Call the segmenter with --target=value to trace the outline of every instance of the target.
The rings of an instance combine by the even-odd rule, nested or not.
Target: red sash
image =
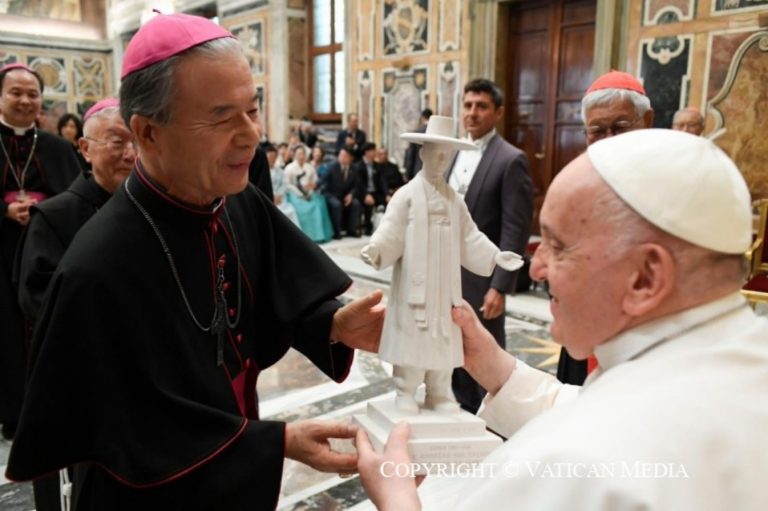
[[[40,202],[47,198],[47,194],[41,192],[29,191],[24,191],[24,197],[20,197],[22,191],[6,191],[4,195],[3,199],[5,203],[10,204],[16,202],[20,202],[27,199],[34,199],[38,202]]]

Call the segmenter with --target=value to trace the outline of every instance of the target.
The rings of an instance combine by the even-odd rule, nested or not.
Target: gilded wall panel
[[[375,0],[359,0],[357,4],[356,22],[357,22],[356,30],[357,38],[357,60],[362,61],[369,61],[374,59],[375,49],[375,38],[376,30],[375,25],[376,21],[375,17],[376,11]]]
[[[382,7],[382,26],[383,54],[393,56],[424,52],[428,51],[430,15],[429,17],[430,0],[384,0]]]
[[[768,197],[768,168],[765,164],[768,159],[768,139],[765,135],[768,131],[768,85],[765,80],[768,75],[768,31],[760,31],[747,38],[735,53],[731,62],[726,79],[720,91],[708,104],[708,111],[714,119],[714,129],[726,128],[725,133],[717,139],[717,143],[731,156],[739,167],[748,183],[754,198]]]
[[[728,15],[738,11],[744,11],[759,10],[765,6],[768,6],[768,0],[712,0],[712,13],[717,15],[720,14]]]
[[[374,92],[373,88],[375,81],[375,72],[371,70],[366,70],[358,72],[358,93],[357,110],[360,127],[369,134],[373,133],[374,117]]]
[[[669,36],[641,42],[640,73],[647,93],[655,113],[654,120],[654,127],[669,128],[672,122],[672,117],[677,110],[685,106],[688,102],[689,84],[691,72],[691,52],[692,36]]]
[[[416,124],[414,120],[418,120],[421,110],[426,107],[429,68],[425,66],[418,66],[407,71],[387,70],[382,74],[382,92],[384,114],[382,120],[382,144],[389,149],[390,156],[394,158],[399,166],[403,166],[403,157],[408,144],[400,139],[400,134],[412,131]]]
[[[461,45],[461,0],[440,0],[439,4],[440,6],[439,10],[440,14],[438,27],[439,41],[438,47],[439,51],[458,50]]]
[[[628,38],[627,70],[641,76],[656,111],[656,126],[668,127],[674,107],[695,106],[701,108],[706,117],[705,134],[710,134],[721,127],[727,130],[716,141],[736,162],[748,182],[754,196],[768,196],[767,178],[768,144],[764,141],[768,126],[768,47],[768,32],[763,28],[761,20],[768,14],[768,0],[700,0],[694,3],[692,20],[683,19],[685,12],[680,1],[629,0],[629,32],[620,36]],[[653,15],[659,23],[649,26],[644,23]]]
[[[259,76],[265,74],[265,67],[264,62],[265,58],[264,45],[264,25],[261,19],[247,24],[231,27],[230,30],[234,36],[238,39],[242,46],[251,68],[251,74]]]
[[[40,74],[45,85],[43,93],[43,106],[47,119],[47,129],[54,130],[59,117],[67,112],[82,115],[97,101],[113,94],[112,63],[111,52],[69,49],[52,47],[44,49],[36,45],[12,44],[3,44],[3,48],[0,52],[0,66],[19,62],[29,66]]]
[[[418,124],[421,110],[428,107],[437,113],[458,118],[460,114],[460,94],[467,79],[471,22],[470,17],[470,0],[351,0],[347,2],[350,18],[369,20],[372,30],[353,28],[351,35],[357,43],[346,47],[350,54],[352,69],[348,76],[348,89],[347,110],[359,113],[362,127],[370,126],[369,140],[387,146],[393,159],[401,164],[406,146],[399,141],[399,134],[413,130]],[[368,52],[367,41],[360,39],[362,35],[370,36],[375,51]],[[366,109],[370,109],[370,122],[365,122]]]
[[[725,83],[732,60],[737,51],[748,38],[754,33],[754,29],[749,29],[736,32],[727,31],[723,33],[711,33],[709,39],[709,53],[707,62],[708,70],[708,79],[705,85],[705,92],[704,97],[708,100],[713,99],[720,91]]]
[[[693,19],[696,6],[696,0],[645,0],[643,6],[643,24],[647,25],[664,24],[672,15],[677,20],[688,20]]]
[[[460,112],[459,109],[461,90],[459,85],[461,80],[460,73],[460,61],[451,61],[443,63],[438,63],[438,70],[437,107],[436,114],[451,117],[458,117]]]
[[[222,19],[221,24],[233,33],[241,44],[249,63],[254,81],[258,100],[260,123],[262,128],[268,135],[274,131],[270,125],[268,84],[270,76],[269,55],[276,55],[280,53],[274,49],[270,48],[270,24],[269,12],[266,8],[268,2],[260,1],[247,4],[241,9],[225,11],[225,14],[232,14]]]
[[[81,58],[75,56],[72,60],[73,64],[75,96],[86,96],[101,97],[105,96],[104,70],[105,66],[104,62],[101,58],[85,57]]]
[[[33,69],[41,76],[45,85],[45,95],[67,95],[69,88],[66,65],[64,57],[51,57],[39,55],[28,55],[26,65]]]
[[[308,89],[307,45],[306,30],[306,18],[288,18],[288,25],[288,73],[289,87],[288,104],[290,118],[300,119],[309,113],[309,99],[310,93]]]

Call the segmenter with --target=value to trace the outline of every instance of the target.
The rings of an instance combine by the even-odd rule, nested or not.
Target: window
[[[309,50],[311,85],[311,119],[323,121],[339,121],[344,110],[345,82],[344,52],[342,48],[345,22],[344,0],[315,0],[310,3],[309,14],[311,28]]]

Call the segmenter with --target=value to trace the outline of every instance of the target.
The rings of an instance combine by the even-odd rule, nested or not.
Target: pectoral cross
[[[215,305],[214,316],[210,327],[211,334],[217,337],[217,349],[216,354],[217,366],[222,366],[224,362],[224,343],[227,329],[226,312],[226,300],[224,294],[224,275],[223,268],[219,265],[219,272],[217,280]]]

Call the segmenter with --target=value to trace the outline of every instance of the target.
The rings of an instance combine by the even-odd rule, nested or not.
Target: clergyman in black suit
[[[384,196],[383,200],[385,207],[389,202],[393,194],[401,187],[405,184],[404,178],[397,165],[389,160],[387,148],[381,147],[376,150],[375,163],[375,168],[378,174]]]
[[[335,148],[338,153],[343,147],[351,147],[354,158],[359,159],[361,155],[360,150],[367,140],[365,132],[359,128],[358,117],[356,114],[352,113],[348,115],[347,124],[347,128],[340,131],[338,135]]]
[[[447,177],[449,184],[464,197],[472,218],[482,232],[502,250],[524,254],[528,243],[533,212],[532,182],[525,153],[505,141],[496,131],[495,127],[503,114],[503,94],[497,85],[487,79],[475,79],[465,85],[462,106],[462,118],[467,137],[479,147],[480,151],[460,151]],[[462,269],[462,296],[472,305],[484,325],[493,335],[499,345],[505,347],[505,294],[514,292],[518,272],[509,272],[497,267],[491,277],[481,277]],[[453,377],[453,389],[461,406],[474,414],[477,410],[486,392],[462,369],[455,369]]]
[[[353,158],[352,149],[344,146],[339,152],[337,161],[330,165],[320,184],[326,201],[332,222],[335,240],[341,238],[342,225],[346,227],[347,235],[357,237],[359,236],[359,225],[361,213],[361,205],[357,197],[359,193],[359,179],[352,167]]]

